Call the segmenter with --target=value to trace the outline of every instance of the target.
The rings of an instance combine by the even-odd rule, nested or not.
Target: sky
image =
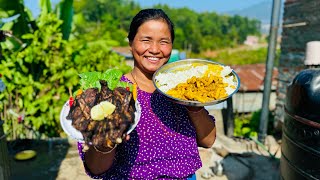
[[[180,7],[187,7],[198,12],[210,11],[214,11],[220,13],[236,10],[240,10],[246,8],[264,1],[268,1],[272,2],[274,0],[132,0],[136,2],[137,2],[143,7],[149,7],[156,4],[167,4],[171,7],[179,8]]]
[[[211,11],[209,12],[213,11],[218,13],[222,13],[235,10],[240,10],[246,8],[264,1],[268,1],[272,2],[274,0],[132,0],[140,4],[140,6],[144,8],[151,7],[152,5],[161,4],[166,4],[170,6],[175,8],[188,7],[188,8],[198,12]],[[41,12],[38,6],[39,2],[38,0],[24,0],[25,4],[32,12],[34,17],[39,16],[37,15]],[[60,0],[51,0],[52,4],[56,4]]]

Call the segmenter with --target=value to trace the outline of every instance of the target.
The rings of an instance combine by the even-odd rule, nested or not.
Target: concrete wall
[[[245,92],[247,93],[237,92],[233,97],[233,106],[234,112],[243,113],[254,112],[261,109],[262,105],[263,93],[261,92]],[[270,103],[269,108],[270,110],[274,110],[275,108],[276,94],[275,92],[271,92],[270,97]]]
[[[282,31],[281,52],[278,68],[279,72],[277,93],[276,106],[276,114],[275,119],[279,122],[283,122],[284,118],[284,108],[286,96],[286,89],[289,84],[298,73],[302,70],[307,68],[304,64],[305,53],[306,43],[310,41],[320,41],[320,0],[287,0],[284,5],[284,10]]]
[[[257,111],[261,109],[262,107],[263,92],[237,92],[236,94],[232,96],[233,105],[233,109],[235,113],[249,113]],[[206,107],[207,110],[219,110],[227,108],[227,104],[226,101],[215,105],[207,106]],[[275,110],[276,104],[276,92],[271,92],[270,97],[270,102],[269,109],[271,110]]]

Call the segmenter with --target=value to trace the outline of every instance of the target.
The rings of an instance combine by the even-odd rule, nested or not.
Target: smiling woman
[[[187,106],[172,102],[162,94],[157,91],[153,83],[152,78],[155,72],[165,64],[167,63],[170,57],[174,40],[174,28],[173,24],[167,15],[160,9],[143,9],[132,20],[130,27],[128,36],[130,48],[134,59],[134,66],[132,71],[121,77],[121,81],[131,84],[136,88],[136,101],[139,105],[140,109],[139,121],[134,130],[129,134],[123,134],[125,138],[121,143],[113,147],[107,147],[90,145],[86,153],[82,143],[78,144],[80,154],[84,163],[87,173],[94,178],[111,179],[195,179],[194,173],[201,167],[201,160],[199,155],[198,146],[207,147],[211,147],[215,140],[216,131],[214,118],[210,116],[203,106],[199,107],[195,107]]]

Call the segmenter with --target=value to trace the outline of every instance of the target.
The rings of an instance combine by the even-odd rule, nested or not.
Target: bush
[[[111,50],[110,44],[115,43],[105,37],[98,41],[90,42],[85,42],[80,39],[68,41],[62,39],[62,34],[59,28],[62,23],[55,14],[42,14],[37,21],[38,29],[32,34],[25,34],[22,38],[29,39],[31,43],[21,51],[15,52],[4,52],[0,64],[1,72],[3,76],[3,80],[7,87],[4,93],[0,94],[0,106],[1,118],[5,121],[4,128],[5,133],[9,134],[9,138],[24,138],[29,137],[35,134],[39,137],[57,137],[61,136],[62,130],[59,121],[60,110],[69,97],[69,92],[77,90],[79,81],[78,73],[89,71],[103,71],[109,68],[119,68],[124,73],[129,71],[130,67],[125,64],[124,58],[119,56]]]
[[[249,115],[243,116],[237,116],[235,119],[235,125],[234,132],[234,136],[247,137],[257,138],[258,135],[260,122],[261,110],[258,110]],[[269,113],[268,121],[268,125],[267,134],[273,134],[274,132],[273,121],[274,123],[274,117],[272,112]]]

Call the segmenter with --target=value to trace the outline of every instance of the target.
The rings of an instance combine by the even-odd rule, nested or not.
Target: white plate
[[[64,104],[60,113],[60,123],[65,133],[70,137],[78,141],[83,142],[84,142],[83,136],[80,131],[79,131],[72,126],[72,121],[67,119],[66,118],[70,111],[69,100]],[[135,115],[134,124],[132,124],[127,132],[127,134],[130,134],[137,125],[140,119],[141,111],[140,103],[137,100],[135,104],[136,110]]]
[[[70,108],[69,104],[69,100],[67,100],[67,101],[62,108],[61,112],[60,113],[60,123],[62,127],[62,128],[66,134],[70,137],[74,139],[82,142],[84,141],[81,132],[76,129],[72,126],[72,120],[70,120],[66,119],[67,115],[69,114]]]
[[[162,73],[175,72],[180,71],[181,68],[188,67],[194,63],[206,65],[210,64],[217,65],[225,66],[225,65],[215,62],[207,60],[197,59],[184,59],[186,60],[181,60],[163,65],[163,66],[156,71],[153,75],[153,82],[157,90],[173,101],[180,104],[190,106],[207,106],[217,104],[222,102],[226,100],[236,93],[240,87],[240,79],[236,72],[233,70],[231,71],[231,75],[235,84],[236,88],[227,97],[220,99],[202,103],[198,101],[184,100],[173,97],[167,94],[166,92],[162,91],[157,82],[158,80],[158,75]]]

